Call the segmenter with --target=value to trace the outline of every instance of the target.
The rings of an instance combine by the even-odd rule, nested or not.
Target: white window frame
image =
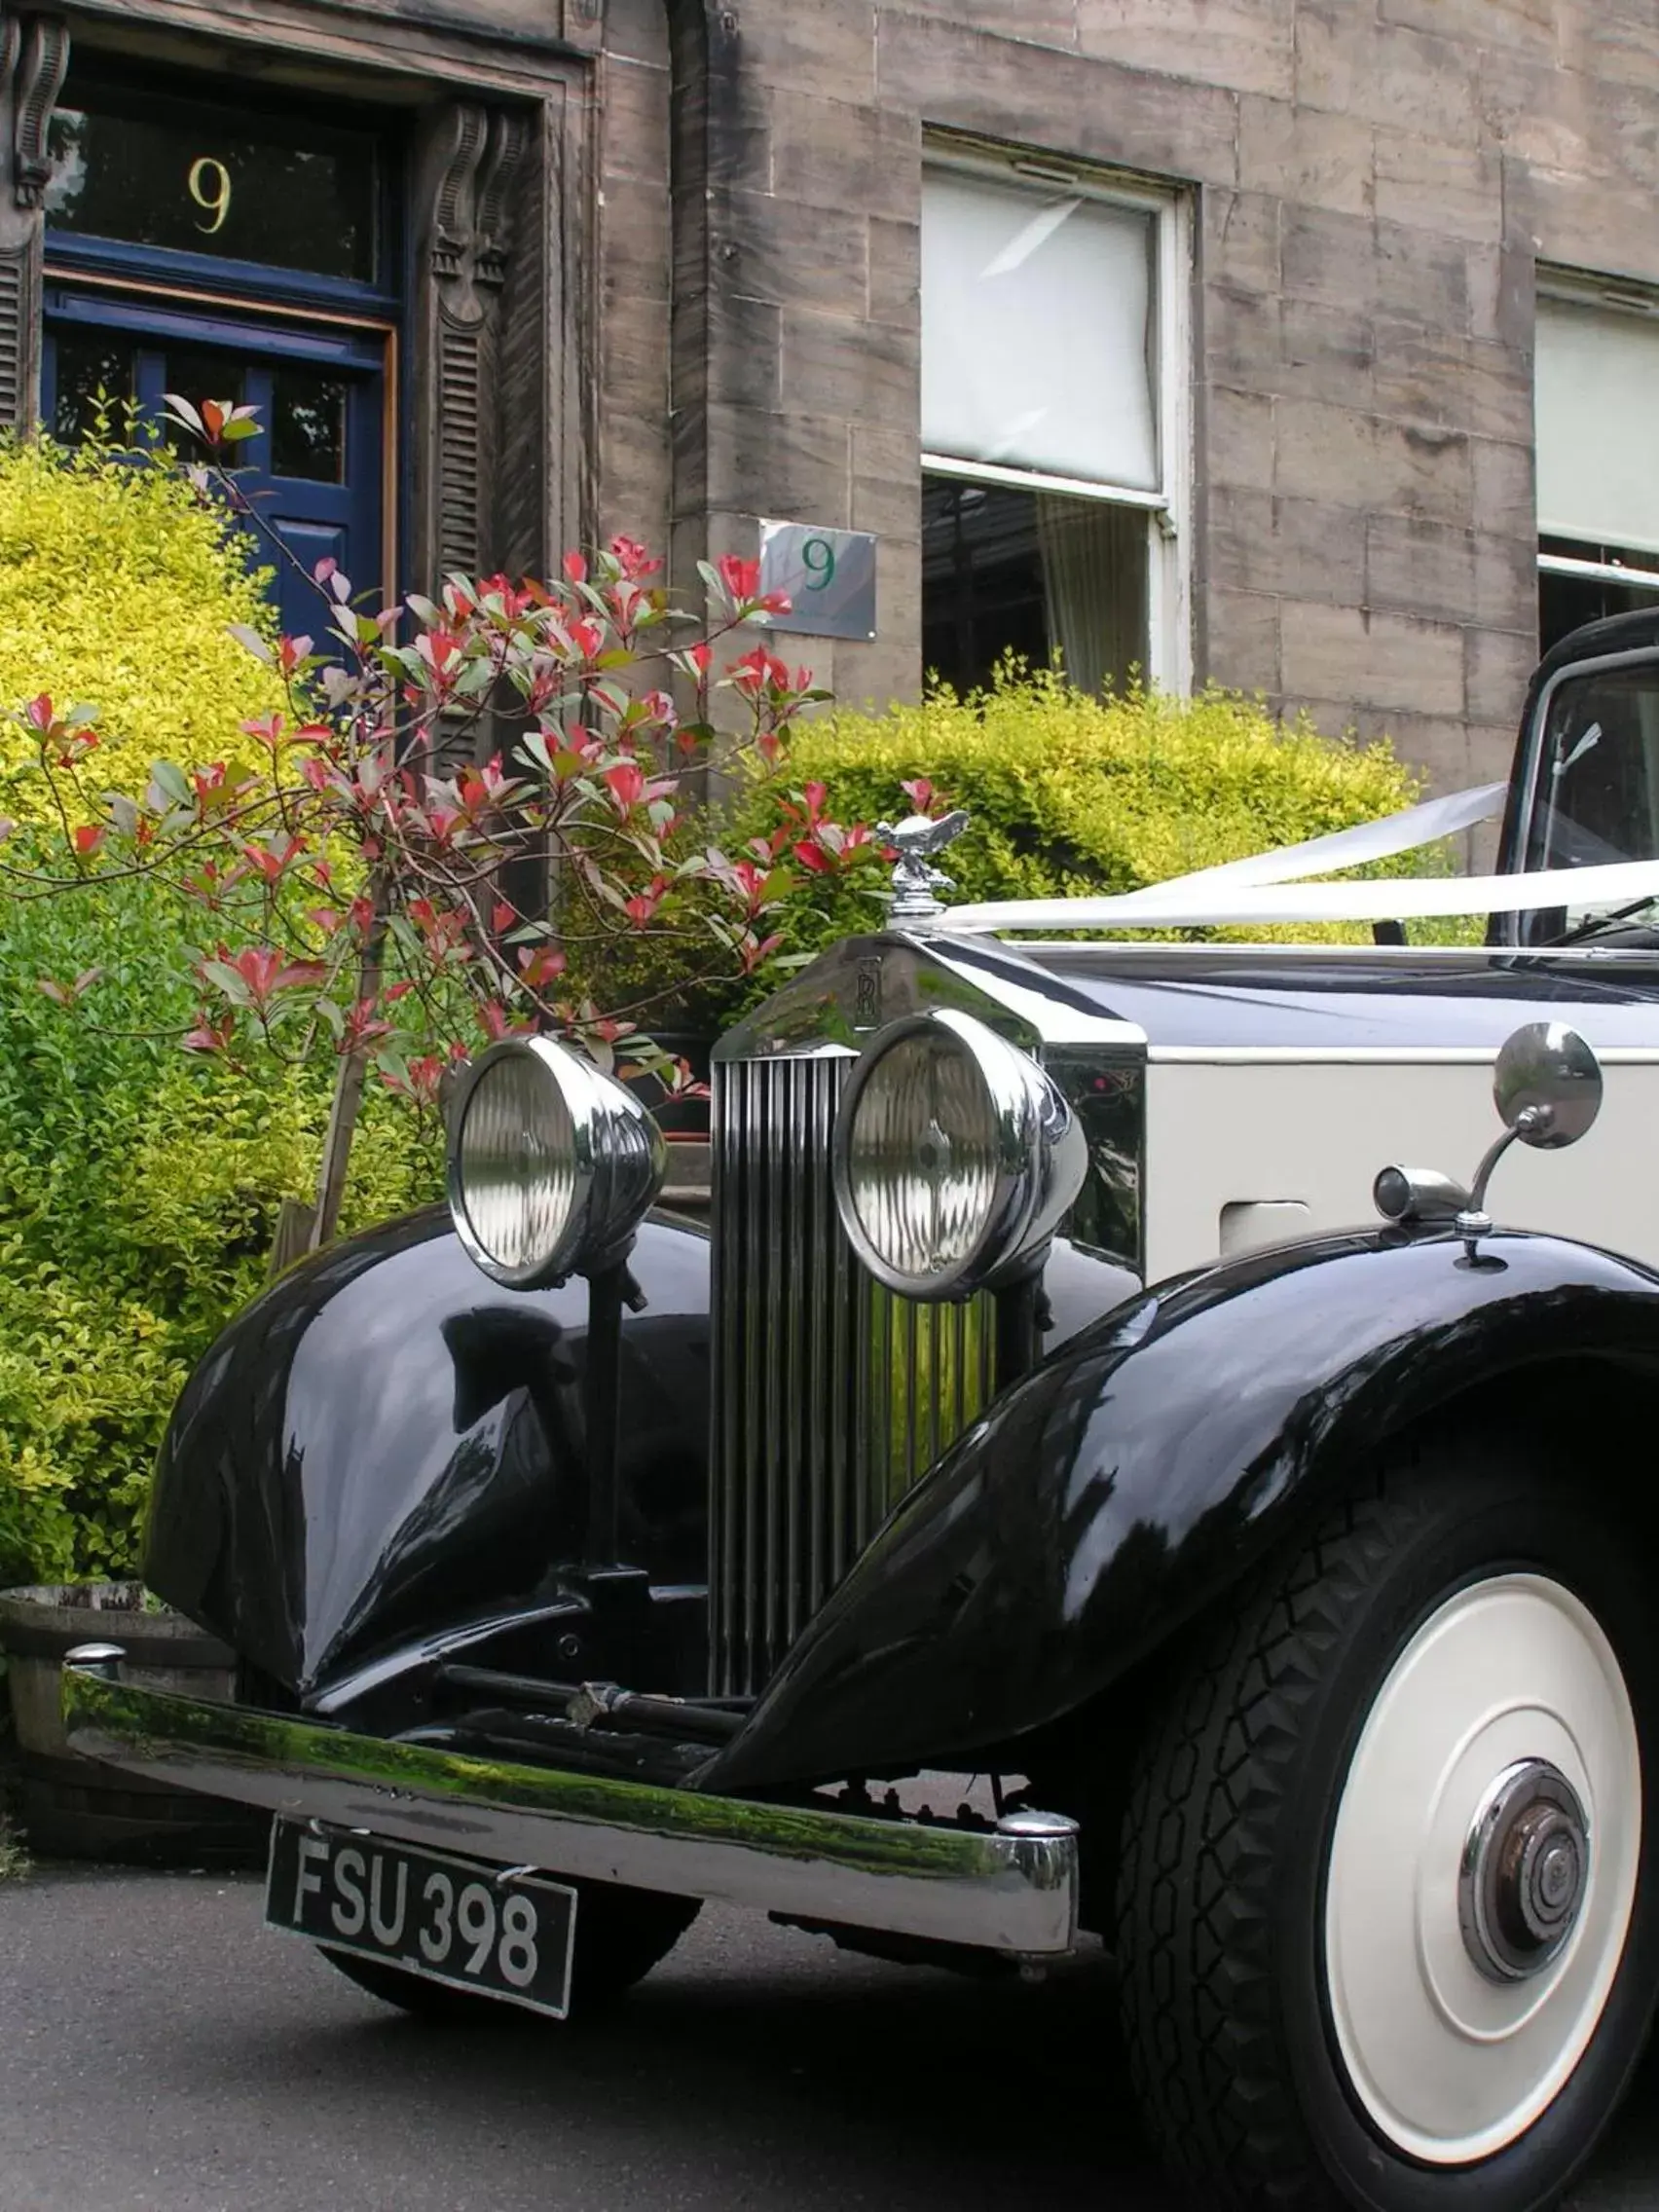
[[[1639,569],[1617,563],[1594,561],[1540,551],[1537,556],[1538,571],[1578,577],[1659,593],[1659,570]]]
[[[1191,197],[1179,188],[1045,157],[1001,156],[931,134],[924,137],[924,170],[972,174],[1029,192],[1035,202],[1044,187],[1154,216],[1155,358],[1153,380],[1161,484],[1150,492],[921,452],[922,473],[1034,492],[1055,493],[1147,511],[1148,681],[1162,691],[1184,696],[1192,691],[1193,387],[1192,337],[1193,222]]]
[[[1539,263],[1535,278],[1535,298],[1591,307],[1659,322],[1659,293],[1632,282]],[[1653,568],[1640,568],[1545,552],[1540,548],[1536,555],[1537,572],[1568,575],[1659,594],[1659,555]],[[1534,521],[1534,537],[1540,535]]]

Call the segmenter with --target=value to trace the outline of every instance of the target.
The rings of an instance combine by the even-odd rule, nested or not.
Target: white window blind
[[[1537,304],[1535,349],[1535,415],[1539,533],[1601,544],[1659,552],[1659,318],[1540,296]]]
[[[1161,488],[1151,349],[1155,215],[1064,193],[1046,196],[992,181],[936,170],[925,178],[922,230],[922,443],[928,453],[1145,493]]]

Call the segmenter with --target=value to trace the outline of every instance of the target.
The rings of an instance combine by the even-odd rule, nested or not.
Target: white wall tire
[[[1641,1829],[1641,1757],[1634,1712],[1616,1654],[1596,1618],[1572,1592],[1539,1574],[1481,1578],[1449,1598],[1416,1633],[1378,1692],[1355,1750],[1337,1809],[1324,1899],[1325,1966],[1334,2032],[1351,2086],[1375,2126],[1398,2151],[1431,2165],[1471,2165],[1521,2138],[1552,2103],[1587,2049],[1617,1973],[1634,1906]],[[1588,1851],[1559,1948],[1501,1981],[1465,1932],[1459,1908],[1482,1809],[1502,1778],[1530,1761],[1564,1775],[1582,1812]]]
[[[1207,2207],[1275,2206],[1278,2212],[1538,2212],[1558,2200],[1612,2113],[1644,2041],[1659,1974],[1654,1839],[1641,1778],[1658,1760],[1659,1641],[1631,1536],[1532,1449],[1453,1439],[1406,1447],[1292,1559],[1281,1560],[1217,1620],[1139,1758],[1124,1830],[1117,1917],[1121,1987],[1131,2070],[1151,2127]]]

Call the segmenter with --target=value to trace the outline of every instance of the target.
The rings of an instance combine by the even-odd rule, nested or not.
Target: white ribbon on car
[[[979,903],[946,909],[932,926],[953,932],[1205,927],[1291,923],[1394,921],[1570,907],[1575,912],[1617,907],[1659,897],[1659,862],[1651,861],[1494,875],[1309,884],[1300,880],[1322,870],[1358,866],[1431,843],[1501,813],[1508,786],[1493,784],[1428,802],[1375,822],[1125,894],[1106,897]]]
[[[1163,900],[1198,889],[1283,883],[1362,865],[1423,847],[1501,815],[1510,790],[1506,783],[1493,783],[1419,804],[1409,809],[1310,840],[1193,872],[1124,897]]]
[[[1147,892],[1113,898],[989,903],[947,909],[934,925],[957,932],[994,932],[1012,930],[1147,929],[1269,924],[1397,920],[1564,908],[1592,911],[1659,900],[1659,860],[1579,868],[1443,879],[1406,878],[1301,886],[1247,886],[1162,900]]]

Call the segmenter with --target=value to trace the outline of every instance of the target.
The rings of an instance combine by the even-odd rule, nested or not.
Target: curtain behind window
[[[1147,517],[1141,510],[1050,494],[1036,494],[1035,502],[1051,644],[1059,650],[1068,680],[1079,688],[1094,692],[1126,684],[1132,671],[1145,669],[1147,657]]]

